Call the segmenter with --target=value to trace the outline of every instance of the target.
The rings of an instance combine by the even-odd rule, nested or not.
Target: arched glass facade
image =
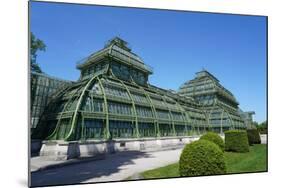
[[[113,77],[109,77],[100,73],[92,79],[88,79],[77,85],[70,87],[56,98],[49,105],[34,135],[45,139],[68,140],[129,138],[168,136],[184,136],[203,131],[206,126],[205,117],[203,111],[196,109],[188,110],[187,106],[196,105],[195,101],[189,100],[189,104],[184,104],[183,101],[177,101],[178,96],[173,93],[174,97],[170,97],[163,92],[152,87],[143,87],[136,84],[130,84]],[[43,135],[38,133],[45,133]]]
[[[151,68],[143,63],[141,59],[126,46],[126,42],[119,38],[115,38],[108,43],[105,48],[95,53],[84,59],[82,63],[78,64],[77,68],[81,70],[81,75],[78,81],[61,90],[54,95],[45,109],[36,128],[32,134],[33,138],[49,140],[99,140],[122,139],[184,136],[196,134],[201,134],[210,129],[217,132],[221,132],[228,129],[239,128],[244,128],[244,125],[239,115],[236,113],[238,104],[230,92],[226,90],[221,86],[221,90],[216,90],[220,85],[216,84],[217,80],[211,75],[206,75],[214,80],[200,78],[198,83],[196,79],[180,88],[178,93],[171,91],[162,89],[152,85],[148,84],[148,77],[153,72]]]

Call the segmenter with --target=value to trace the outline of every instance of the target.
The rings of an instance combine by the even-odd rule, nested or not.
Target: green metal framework
[[[53,97],[59,92],[60,92],[66,89],[71,83],[72,82],[68,81],[48,76],[48,75],[41,73],[32,72],[31,77],[31,130],[35,129],[39,121],[40,117],[41,117],[46,106],[47,106],[51,99]]]
[[[232,93],[226,89],[220,84],[218,79],[213,76],[212,74],[205,70],[201,70],[203,71],[198,72],[195,79],[189,81],[183,84],[180,88],[178,93],[183,96],[190,97],[194,98],[202,107],[201,107],[205,112],[207,117],[208,129],[217,132],[221,133],[226,130],[231,129],[244,129],[246,128],[243,122],[241,115],[238,110],[238,106],[239,104]]]
[[[209,129],[219,132],[229,129],[237,129],[244,128],[243,122],[237,112],[237,108],[238,104],[233,95],[219,84],[217,79],[207,71],[199,72],[195,79],[183,85],[178,93],[172,91],[159,88],[148,83],[148,76],[153,73],[152,68],[144,64],[142,60],[127,47],[127,43],[119,38],[114,38],[108,42],[102,50],[92,54],[76,66],[81,70],[81,75],[78,81],[68,85],[68,87],[59,91],[53,96],[45,109],[35,130],[32,135],[33,138],[52,140],[105,140],[121,138],[123,139],[132,138],[165,137],[184,136],[196,134],[201,134]]]

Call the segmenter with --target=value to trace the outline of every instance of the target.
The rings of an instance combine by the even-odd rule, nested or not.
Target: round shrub
[[[210,141],[214,143],[219,146],[222,151],[224,151],[224,147],[225,147],[223,139],[217,134],[213,132],[209,132],[200,137],[200,140],[202,140],[202,139]]]
[[[236,130],[230,130],[225,132],[225,151],[241,152],[241,153],[245,152],[249,152],[249,145],[248,141],[247,132],[246,131]]]
[[[257,129],[248,129],[247,132],[248,140],[250,145],[257,144],[261,144],[261,139],[259,133]]]
[[[179,170],[180,176],[195,176],[208,175],[225,174],[226,172],[226,168],[225,159],[222,151],[217,145],[212,142],[205,140],[198,140],[186,145],[181,154],[179,164]]]

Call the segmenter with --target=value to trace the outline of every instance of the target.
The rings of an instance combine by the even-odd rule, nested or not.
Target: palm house
[[[149,75],[153,74],[153,69],[144,63],[142,59],[129,48],[127,42],[117,37],[116,37],[106,43],[104,48],[92,54],[77,64],[77,68],[81,71],[80,78],[75,82],[68,82],[48,96],[48,101],[37,118],[38,122],[32,131],[32,139],[38,139],[48,141],[62,141],[66,142],[77,141],[81,142],[94,141],[102,143],[98,141],[123,140],[153,140],[169,138],[182,138],[194,135],[199,135],[207,131],[213,131],[220,133],[229,129],[245,129],[246,127],[238,108],[239,104],[231,92],[226,89],[220,84],[218,79],[206,70],[203,70],[197,73],[194,79],[183,84],[180,88],[178,92],[162,89],[148,83]]]

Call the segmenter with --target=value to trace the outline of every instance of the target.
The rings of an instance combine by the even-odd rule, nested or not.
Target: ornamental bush
[[[236,130],[230,130],[225,132],[225,151],[230,151],[243,153],[244,152],[249,152],[249,145],[248,141],[247,132],[246,131]]]
[[[219,146],[222,151],[224,151],[225,144],[224,143],[223,139],[217,134],[213,132],[209,132],[200,137],[200,141],[202,139],[210,141],[214,143]]]
[[[261,144],[261,139],[259,133],[257,129],[248,129],[247,132],[248,140],[250,145],[257,144]]]
[[[180,176],[193,176],[210,175],[225,174],[226,172],[226,165],[224,155],[221,149],[217,145],[212,142],[203,139],[201,140],[195,141],[191,143],[186,145],[181,154],[179,164],[179,172]]]

